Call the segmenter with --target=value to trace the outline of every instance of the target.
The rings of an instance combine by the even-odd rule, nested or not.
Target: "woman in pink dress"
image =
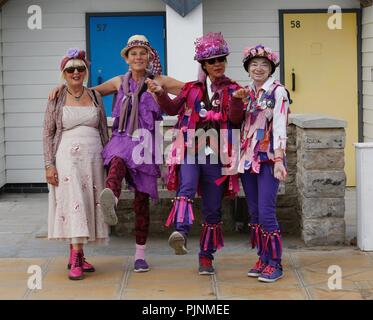
[[[104,187],[104,170],[101,152],[108,139],[106,116],[100,94],[83,86],[83,82],[88,79],[88,62],[85,58],[85,51],[73,48],[68,50],[67,54],[61,62],[60,69],[66,84],[58,96],[48,102],[45,114],[43,135],[44,157],[46,174],[49,190],[48,239],[55,239],[66,240],[70,243],[69,276],[70,280],[80,280],[84,278],[84,272],[95,272],[94,267],[85,260],[83,249],[84,244],[91,243],[106,243],[108,239],[108,226],[105,222],[99,203],[99,196]]]

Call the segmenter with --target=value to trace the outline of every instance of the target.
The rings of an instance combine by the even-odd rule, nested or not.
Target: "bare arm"
[[[120,76],[119,76],[112,78],[101,84],[91,88],[92,89],[97,91],[103,96],[109,95],[119,90],[121,84],[121,80]]]
[[[170,93],[174,95],[178,95],[185,84],[185,83],[168,76],[160,75],[161,76],[156,76],[155,79],[162,87],[167,93]]]

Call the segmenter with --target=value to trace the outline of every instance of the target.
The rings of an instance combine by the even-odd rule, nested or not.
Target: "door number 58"
[[[299,20],[292,20],[291,23],[291,28],[300,28],[301,26],[301,24]]]

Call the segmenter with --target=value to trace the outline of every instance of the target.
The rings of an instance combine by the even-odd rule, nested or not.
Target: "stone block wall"
[[[332,118],[308,115],[296,115],[292,118],[292,122],[296,127],[297,169],[296,175],[301,229],[301,235],[306,245],[334,245],[343,244],[345,239],[345,223],[344,219],[345,205],[344,201],[346,178],[344,170],[345,122]]]

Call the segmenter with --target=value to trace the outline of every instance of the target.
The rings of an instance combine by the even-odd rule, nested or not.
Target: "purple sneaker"
[[[142,259],[138,259],[135,261],[134,268],[134,272],[146,272],[150,270],[150,269],[146,261]]]
[[[258,278],[259,281],[266,282],[274,282],[283,277],[283,271],[282,266],[281,264],[277,264],[275,267],[270,265],[267,265],[267,266],[263,271]]]

